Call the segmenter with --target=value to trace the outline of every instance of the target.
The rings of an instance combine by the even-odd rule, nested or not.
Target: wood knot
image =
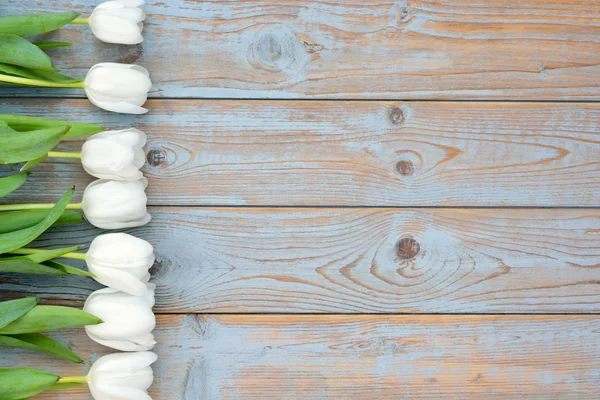
[[[388,115],[389,117],[390,122],[395,125],[402,124],[405,120],[405,116],[403,110],[399,107],[392,107],[389,111]]]
[[[405,176],[410,176],[414,175],[415,171],[415,167],[412,161],[408,160],[400,160],[396,165],[396,169],[399,174]]]
[[[404,5],[399,8],[399,14],[400,20],[403,22],[408,22],[406,21],[410,20],[410,10],[407,4]]]
[[[160,258],[157,258],[152,266],[149,271],[150,274],[153,279],[156,279],[166,274],[167,270],[168,270],[171,263],[168,260],[166,261]]]
[[[304,49],[301,40],[292,32],[287,28],[283,26],[272,26],[261,29],[257,32],[250,45],[249,61],[253,67],[273,72],[278,72],[297,68],[304,53]]]
[[[408,260],[413,259],[419,254],[420,250],[420,246],[418,242],[414,238],[410,237],[404,237],[399,240],[396,245],[396,253],[400,260]]]
[[[166,160],[166,153],[164,150],[160,149],[153,149],[149,151],[148,152],[146,158],[148,164],[152,166],[157,166],[163,164]]]
[[[402,177],[410,177],[415,175],[422,168],[423,162],[420,154],[414,151],[410,150],[405,150],[397,152],[398,160],[395,166],[396,172]]]

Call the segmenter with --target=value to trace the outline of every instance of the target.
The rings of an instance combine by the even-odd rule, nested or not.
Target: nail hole
[[[157,166],[163,163],[166,159],[166,155],[165,151],[158,149],[152,149],[154,150],[150,150],[147,154],[146,159],[149,165],[153,166]]]
[[[415,258],[419,254],[420,250],[420,246],[414,238],[410,237],[406,237],[399,240],[396,245],[396,252],[400,260],[407,260]]]

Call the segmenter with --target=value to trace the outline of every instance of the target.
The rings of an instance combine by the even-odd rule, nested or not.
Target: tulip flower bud
[[[89,24],[95,36],[102,41],[107,43],[130,44],[137,44],[142,42],[143,38],[141,34],[143,27],[142,21],[145,19],[145,14],[138,6],[144,4],[144,0],[117,0],[104,2],[95,8],[89,18]]]
[[[98,178],[127,181],[133,181],[138,180],[143,177],[142,173],[139,169],[145,164],[145,154],[143,148],[146,142],[146,135],[141,131],[134,128],[115,131],[105,131],[89,137],[82,147],[81,154],[81,161],[84,168],[89,174]]]
[[[149,290],[146,284],[150,278],[149,270],[155,259],[152,245],[146,241],[125,233],[110,233],[97,236],[92,242],[86,256],[87,269],[95,275],[94,279],[105,286],[133,295],[140,296],[149,294]]]
[[[142,351],[152,349],[155,343],[152,332],[155,326],[155,317],[152,311],[154,303],[154,293],[155,285],[147,283],[148,293],[143,296],[135,296],[110,288],[101,289],[92,293],[86,301],[83,310],[101,319],[103,323],[85,327],[88,336],[93,340],[105,346],[124,351]]]
[[[152,84],[147,70],[141,66],[115,63],[101,63],[95,65],[89,70],[84,82],[84,89],[89,100],[96,106],[109,111],[131,114],[143,114],[149,111],[141,106],[146,102],[148,93],[151,88]]]
[[[146,392],[153,382],[154,377],[152,369],[150,365],[158,359],[156,353],[145,351],[147,352],[127,353],[117,353],[104,356],[95,361],[90,370],[87,377],[87,382],[94,400],[113,400],[117,399],[138,400],[151,400],[151,397]]]
[[[148,223],[151,218],[146,209],[147,198],[145,192],[147,185],[147,180],[143,178],[136,181],[113,181],[101,179],[93,182],[86,188],[83,194],[82,207],[85,215],[89,222],[98,227],[104,229],[115,229],[140,226]]]

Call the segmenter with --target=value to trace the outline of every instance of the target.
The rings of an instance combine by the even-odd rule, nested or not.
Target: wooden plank
[[[600,210],[363,209],[223,208],[208,209],[167,207],[151,209],[153,220],[148,226],[132,230],[133,234],[148,240],[155,246],[157,260],[152,273],[157,286],[157,312],[299,313],[496,312],[507,313],[600,312]],[[0,279],[1,298],[12,298],[35,294],[54,304],[81,305],[92,289],[99,286],[81,277],[54,277],[3,275]],[[40,245],[45,247],[72,244],[87,244],[101,231],[85,225],[57,230],[41,239]]]
[[[176,315],[159,317],[156,332],[158,361],[155,365],[155,383],[152,389],[153,400],[274,399],[440,399],[444,398],[477,399],[557,399],[596,400],[600,395],[600,318],[596,316],[304,316]],[[85,374],[89,364],[75,365],[25,351],[3,350],[0,366],[30,366],[47,369],[64,374]],[[82,330],[73,330],[58,336],[83,356],[94,358],[108,351],[91,342]],[[61,392],[60,399],[92,399],[79,389],[69,393]],[[35,399],[57,399],[55,393]]]
[[[397,0],[296,1],[258,0],[217,2],[195,1],[162,1],[144,6],[148,13],[143,44],[132,46],[105,45],[95,40],[87,27],[69,27],[49,37],[78,43],[73,48],[51,50],[59,57],[58,66],[77,76],[83,76],[93,63],[110,61],[142,64],[150,70],[155,84],[152,97],[278,98],[495,99],[600,99],[600,8],[596,0],[530,0],[515,2],[500,0]],[[79,0],[59,3],[34,0],[6,0],[4,10],[8,14],[39,11],[74,10],[88,14],[98,2],[94,0]],[[65,96],[60,90],[27,91],[2,88],[0,93],[7,94]],[[81,96],[82,91],[71,91],[68,95]]]
[[[151,205],[258,205],[497,206],[600,206],[600,104],[396,102],[264,101],[188,101],[160,100],[148,102],[153,113],[140,117],[94,112],[85,100],[64,101],[11,99],[3,102],[3,112],[97,122],[113,128],[136,126],[148,133],[148,163],[144,171],[150,180],[149,201]],[[76,161],[53,160],[36,167],[29,183],[7,200],[16,202],[53,201],[74,183],[82,190],[92,180]],[[0,166],[0,174],[4,175],[17,170],[18,166]],[[80,142],[59,147],[68,150],[79,149]]]

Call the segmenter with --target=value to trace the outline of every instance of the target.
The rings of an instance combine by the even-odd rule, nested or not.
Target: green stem
[[[79,152],[59,152],[51,151],[46,154],[50,158],[63,158],[76,159],[80,159],[81,157],[81,153]]]
[[[10,204],[0,205],[0,211],[10,211],[23,210],[44,209],[51,209],[56,205],[52,203],[47,204],[43,204],[37,203],[39,204]],[[83,210],[83,207],[81,203],[77,203],[73,204],[68,204],[65,209],[72,210]]]
[[[63,83],[57,82],[39,80],[20,77],[2,74],[0,74],[0,82],[14,83],[17,84],[29,86],[46,87],[69,88],[84,88],[84,83],[82,82]]]
[[[82,384],[87,382],[88,380],[87,376],[74,376],[70,377],[62,377],[58,380],[57,384],[72,383],[80,383]]]
[[[69,23],[71,24],[89,24],[89,18],[76,18]]]
[[[43,249],[27,248],[20,248],[15,250],[6,252],[10,254],[25,255],[36,254],[47,251]],[[59,258],[66,258],[82,260],[86,260],[86,253],[81,253],[72,252],[64,254]]]

